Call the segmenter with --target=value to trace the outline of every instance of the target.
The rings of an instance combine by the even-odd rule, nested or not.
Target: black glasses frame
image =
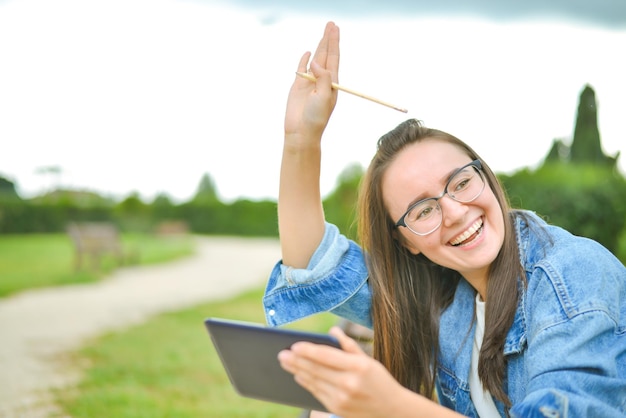
[[[482,173],[482,165],[480,160],[476,159],[454,171],[448,180],[441,195],[437,197],[433,197],[422,199],[412,204],[402,216],[397,221],[394,226],[395,228],[404,227],[408,228],[413,233],[417,235],[424,236],[433,232],[439,228],[440,224],[430,232],[424,233],[419,233],[408,227],[405,221],[406,216],[416,207],[427,200],[434,200],[438,206],[438,201],[447,194],[454,200],[463,203],[468,203],[476,199],[483,192],[486,181]],[[453,178],[460,172],[469,167],[475,167],[477,170],[483,181],[483,188],[479,194],[471,200],[463,202],[458,200],[448,193],[448,187]]]

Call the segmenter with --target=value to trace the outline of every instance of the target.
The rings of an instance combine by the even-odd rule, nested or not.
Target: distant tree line
[[[581,93],[573,138],[569,146],[559,139],[553,141],[552,147],[540,167],[534,170],[526,168],[509,175],[499,174],[499,178],[509,195],[513,207],[531,209],[551,223],[562,226],[575,234],[595,239],[617,254],[621,239],[626,242],[626,181],[617,168],[618,155],[608,157],[602,150],[597,121],[597,109],[594,90],[586,85]],[[151,203],[145,203],[135,193],[118,203],[92,193],[71,191],[57,191],[35,199],[23,200],[19,198],[12,183],[0,177],[0,233],[61,232],[70,221],[109,221],[128,231],[150,231],[162,222],[183,221],[193,233],[252,236],[277,236],[276,202],[272,200],[255,201],[244,199],[225,204],[219,198],[213,181],[207,173],[201,180],[195,195],[190,201],[176,205],[165,195],[160,195]],[[338,178],[337,187],[323,200],[327,219],[336,224],[351,238],[356,239],[355,210],[357,192],[363,173],[362,166],[354,165],[345,169]]]
[[[213,181],[207,173],[201,180],[195,196],[188,202],[176,204],[165,194],[158,195],[152,203],[145,203],[136,192],[118,202],[91,192],[71,190],[57,190],[32,199],[22,200],[15,191],[15,185],[10,181],[0,177],[0,233],[39,233],[64,232],[69,222],[111,222],[118,226],[121,231],[146,232],[154,231],[160,224],[177,221],[183,222],[191,232],[204,234],[255,236],[277,236],[276,202],[268,200],[254,201],[243,198],[232,203],[224,203],[219,199]]]

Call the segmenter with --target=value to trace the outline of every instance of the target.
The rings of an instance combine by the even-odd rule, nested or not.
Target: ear
[[[398,244],[406,249],[411,253],[414,255],[417,255],[421,253],[421,252],[413,243],[406,239],[405,238],[396,228],[392,232],[392,236],[398,243]]]

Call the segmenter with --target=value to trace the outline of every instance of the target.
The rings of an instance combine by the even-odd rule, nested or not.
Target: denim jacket
[[[516,216],[516,231],[521,260],[527,277],[513,323],[507,334],[504,350],[507,361],[506,389],[513,406],[508,412],[500,402],[495,402],[502,416],[525,417],[626,417],[626,268],[606,249],[592,240],[574,236],[560,228],[548,225],[533,213],[525,211],[526,217]],[[264,298],[266,318],[269,325],[278,326],[323,311],[329,311],[372,328],[370,290],[367,284],[368,275],[362,251],[356,244],[340,234],[335,226],[327,223],[324,237],[306,269],[294,269],[279,262],[271,273]],[[436,370],[436,385],[439,403],[469,417],[478,416],[470,398],[469,376],[474,328],[474,289],[462,279],[457,286],[453,302],[441,315],[439,363]],[[529,219],[535,225],[531,227],[524,219]]]

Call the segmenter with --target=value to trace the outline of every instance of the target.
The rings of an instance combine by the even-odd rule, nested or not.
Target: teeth
[[[478,219],[471,227],[462,234],[450,242],[453,245],[458,245],[460,244],[467,239],[472,235],[478,231],[482,225],[482,219]]]

